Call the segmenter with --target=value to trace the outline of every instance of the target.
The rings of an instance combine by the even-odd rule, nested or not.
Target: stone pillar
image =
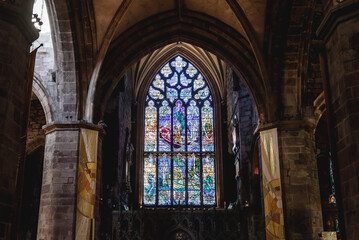
[[[303,121],[282,121],[272,126],[267,126],[262,129],[278,128],[278,134],[279,159],[281,171],[282,198],[283,200],[284,214],[285,234],[287,240],[314,240],[318,239],[318,234],[323,231],[322,216],[317,165],[315,155],[313,128],[308,127]]]
[[[337,152],[332,155],[337,156],[337,170],[341,196],[337,196],[339,203],[342,202],[339,208],[344,219],[344,223],[346,239],[359,239],[359,20],[359,0],[346,0],[344,1],[336,1],[334,5],[329,5],[323,21],[318,29],[318,34],[320,38],[324,40],[327,54],[328,73],[329,87],[328,92],[331,98],[332,116],[329,116],[333,121],[335,144]]]
[[[96,125],[77,122],[74,123],[54,123],[44,127],[46,138],[44,159],[43,172],[43,179],[40,204],[39,218],[37,239],[74,239],[75,235],[76,221],[77,191],[78,167],[80,133],[80,129],[83,128],[101,131],[103,129]]]
[[[289,240],[318,239],[318,234],[323,231],[322,215],[320,195],[318,173],[315,152],[315,141],[313,128],[308,127],[300,121],[281,122],[278,132],[279,152],[280,156],[281,168],[284,205],[285,209],[284,213],[287,236]]]
[[[30,99],[26,99],[27,81],[29,52],[31,43],[38,37],[38,33],[35,29],[31,22],[31,9],[28,4],[2,0],[0,3],[0,127],[0,212],[0,238],[10,239],[11,232],[13,232],[12,238],[16,237],[16,228],[17,204],[19,201],[19,193],[21,193],[21,189],[17,190],[18,184],[17,180],[23,178],[19,176],[20,153],[24,151],[26,138],[22,135],[26,126],[26,118],[29,107],[29,103]]]

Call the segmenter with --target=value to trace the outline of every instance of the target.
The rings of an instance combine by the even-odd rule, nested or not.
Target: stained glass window
[[[216,193],[214,133],[214,115],[213,102],[209,87],[203,76],[192,63],[180,56],[176,56],[162,67],[153,80],[149,87],[146,98],[145,107],[144,167],[143,200],[144,206],[197,206],[204,205],[211,206],[216,204]]]

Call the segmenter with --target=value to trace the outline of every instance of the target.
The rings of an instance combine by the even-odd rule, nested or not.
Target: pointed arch
[[[220,186],[221,182],[219,158],[215,149],[220,149],[220,138],[218,134],[221,125],[217,123],[216,133],[214,135],[213,121],[217,121],[218,109],[215,116],[214,101],[219,98],[218,91],[216,96],[212,96],[211,91],[204,77],[194,64],[178,54],[163,64],[155,64],[161,69],[156,69],[155,76],[147,80],[139,95],[138,126],[138,136],[145,136],[137,139],[138,149],[136,159],[144,159],[138,163],[138,192],[140,204],[147,206],[203,205],[219,205],[221,198]],[[199,177],[194,179],[191,175]],[[192,175],[191,169],[194,171]]]
[[[238,75],[242,76],[256,104],[261,121],[269,117],[272,113],[268,106],[268,97],[267,93],[269,84],[265,83],[261,76],[256,59],[247,40],[236,31],[227,25],[209,16],[196,12],[186,11],[182,14],[180,19],[175,11],[169,11],[149,18],[137,24],[125,32],[112,42],[107,55],[100,71],[99,77],[93,80],[87,100],[86,111],[85,116],[88,121],[97,121],[101,119],[104,107],[114,88],[130,66],[143,57],[159,48],[175,42],[185,42],[202,48],[211,52],[225,60]]]
[[[54,114],[56,107],[53,102],[51,97],[48,92],[46,88],[39,79],[38,77],[34,76],[33,81],[32,90],[35,95],[36,95],[40,102],[44,111],[46,120],[46,124],[48,124],[54,121]]]

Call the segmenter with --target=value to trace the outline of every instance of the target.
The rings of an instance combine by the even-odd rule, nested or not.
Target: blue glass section
[[[172,184],[171,183],[172,179],[171,170],[171,158],[170,158],[165,154],[157,160],[159,161],[158,165],[158,205],[170,205],[171,203],[171,188]]]
[[[182,101],[178,100],[173,110],[173,150],[176,151],[184,151],[186,150],[185,145],[185,132],[186,124],[185,109],[183,105]]]
[[[167,101],[163,101],[159,111],[159,151],[171,151],[171,131],[171,109]]]
[[[167,97],[170,101],[171,102],[173,103],[175,99],[179,98],[178,97],[178,92],[177,90],[173,88],[168,88],[167,86],[166,91],[166,95]]]
[[[156,158],[152,155],[146,155],[144,159],[144,198],[143,200],[145,205],[154,205],[156,202]]]
[[[202,159],[203,173],[202,172],[203,182],[203,204],[206,205],[214,205],[215,203],[215,172],[214,159],[212,156],[208,155]]]
[[[183,67],[186,67],[187,66],[187,62],[182,60],[184,59],[183,58],[179,56],[177,56],[174,61],[171,62],[171,66],[175,68],[178,73],[180,73],[182,71]]]
[[[155,76],[150,86],[146,98],[145,113],[144,162],[143,203],[147,206],[162,206],[193,205],[216,205],[216,191],[214,143],[214,118],[213,101],[209,87],[203,76],[194,65],[180,56],[176,56],[163,66]]]
[[[174,190],[173,203],[175,205],[185,205],[186,203],[186,158],[180,154],[177,155],[173,157],[173,192]]]
[[[180,81],[181,85],[184,85],[182,86],[187,87],[192,81],[192,79],[187,79],[185,75],[182,73],[181,73],[180,77]]]

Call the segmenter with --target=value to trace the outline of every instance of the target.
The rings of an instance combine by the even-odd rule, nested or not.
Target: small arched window
[[[145,101],[144,147],[143,205],[148,206],[205,205],[216,205],[215,149],[213,125],[214,121],[213,99],[208,85],[203,76],[192,63],[180,56],[176,56],[163,66],[150,84]]]

